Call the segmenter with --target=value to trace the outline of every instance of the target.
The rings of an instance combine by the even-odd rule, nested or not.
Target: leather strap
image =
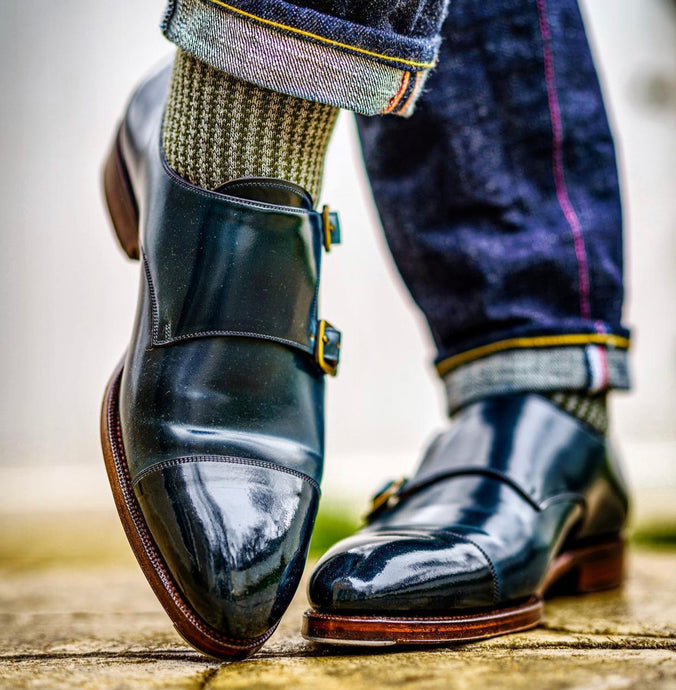
[[[427,476],[423,479],[418,481],[405,479],[393,480],[372,498],[372,507],[369,513],[365,516],[365,520],[369,522],[382,513],[393,508],[401,501],[439,482],[453,478],[479,475],[498,480],[508,485],[530,504],[536,510],[541,510],[541,506],[533,497],[508,475],[490,468],[465,466]]]
[[[163,346],[202,337],[246,337],[273,341],[304,352],[313,357],[323,371],[335,374],[339,359],[340,332],[328,324],[322,337],[322,347],[318,347],[318,334],[324,323],[317,318],[317,299],[322,252],[328,221],[330,242],[340,242],[340,226],[336,213],[286,207],[199,190],[165,169],[157,184],[162,191],[154,197],[159,201],[149,208],[143,245],[143,261],[150,294],[152,315],[152,346]]]

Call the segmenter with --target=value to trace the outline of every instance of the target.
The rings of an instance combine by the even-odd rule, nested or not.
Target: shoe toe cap
[[[188,605],[201,620],[221,635],[236,640],[253,640],[266,634],[276,625],[293,597],[303,572],[318,500],[318,488],[300,475],[261,465],[218,461],[182,459],[141,475],[135,484],[135,493],[154,541],[174,582]]]
[[[313,606],[320,611],[364,613],[372,614],[401,613],[423,615],[435,615],[442,611],[492,606],[496,595],[493,568],[482,550],[471,542],[456,535],[419,531],[393,531],[381,533],[362,533],[337,544],[324,557],[316,567],[309,582],[308,595]]]

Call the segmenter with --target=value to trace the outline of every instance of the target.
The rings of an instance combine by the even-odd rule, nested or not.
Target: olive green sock
[[[605,392],[598,394],[589,394],[572,392],[556,391],[545,396],[560,408],[585,423],[598,433],[606,434],[608,427],[607,396]]]
[[[338,112],[338,108],[297,98],[265,89],[233,77],[206,64],[179,49],[176,55],[164,117],[162,141],[167,162],[180,175],[192,183],[208,189],[215,189],[230,180],[248,176],[277,178],[292,182],[304,188],[317,204],[321,186],[325,154]]]

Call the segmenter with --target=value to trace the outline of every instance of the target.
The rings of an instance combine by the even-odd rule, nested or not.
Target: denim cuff
[[[383,43],[377,31],[278,0],[265,4],[276,11],[278,19],[268,19],[261,3],[255,4],[257,12],[243,9],[247,2],[232,0],[232,4],[223,0],[169,0],[161,27],[165,37],[196,58],[236,77],[271,90],[353,111],[364,115],[393,114],[410,116],[430,70],[436,62],[438,39],[417,42],[406,37],[387,43],[387,51],[399,54],[387,54],[377,47]],[[302,15],[302,25],[311,29],[300,28],[297,15]]]
[[[627,350],[596,344],[581,346],[554,347],[544,348],[523,348],[499,352],[460,365],[442,376],[446,388],[449,414],[452,414],[462,407],[476,400],[493,395],[521,392],[573,391],[595,393],[611,389],[627,390],[630,386]]]

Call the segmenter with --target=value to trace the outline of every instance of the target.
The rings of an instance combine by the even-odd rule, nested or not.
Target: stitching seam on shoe
[[[482,547],[472,539],[460,533],[449,530],[444,530],[444,533],[451,535],[474,546],[483,556],[487,562],[491,574],[493,585],[493,603],[497,604],[502,595],[502,588],[497,571],[491,559]]]
[[[186,456],[163,461],[154,464],[141,471],[132,481],[132,487],[134,487],[144,478],[158,471],[180,465],[201,462],[207,462],[233,464],[250,466],[279,471],[301,479],[307,482],[319,493],[321,493],[319,485],[312,477],[300,471],[285,467],[269,462],[235,456],[199,455],[195,456]]]
[[[179,176],[168,164],[162,146],[160,130],[159,143],[159,153],[163,168],[170,181],[181,186],[189,191],[209,199],[224,201],[248,208],[279,213],[289,215],[306,216],[309,222],[313,217],[317,222],[321,222],[321,214],[314,210],[309,210],[271,204],[251,202],[208,190],[204,190],[189,183]],[[157,310],[157,302],[149,267],[144,250],[140,248],[146,264],[146,274],[150,289],[153,308],[153,334],[151,345],[163,345],[175,341],[186,340],[192,337],[230,336],[235,334],[223,331],[203,332],[195,334],[190,334],[170,340],[160,341],[159,336],[159,314]],[[253,337],[274,342],[292,347],[297,347],[302,351],[313,356],[315,351],[311,346],[262,334],[244,333],[236,333],[242,337]],[[317,275],[311,310],[315,323],[315,328],[318,320],[318,300],[320,285],[322,251],[315,255],[313,245],[313,253],[315,261]],[[312,224],[312,242],[317,240],[317,224]]]
[[[185,334],[175,336],[161,340],[155,336],[153,339],[153,344],[159,346],[167,345],[175,342],[179,342],[195,338],[221,336],[224,337],[246,337],[269,341],[295,348],[300,350],[307,354],[313,355],[313,349],[310,348],[297,341],[281,338],[277,336],[273,336],[259,333],[242,331],[216,330],[211,331],[197,331]]]
[[[150,295],[152,318],[152,333],[151,346],[162,346],[177,342],[204,337],[248,337],[276,343],[297,349],[311,356],[314,354],[314,349],[300,342],[275,336],[253,332],[221,330],[201,331],[180,335],[169,338],[161,339],[159,335],[159,317],[158,302],[148,260],[144,250],[141,249],[143,264]],[[315,320],[317,319],[316,312],[318,286],[313,296],[313,311]],[[317,287],[320,280],[317,280]]]
[[[144,249],[141,248],[142,259],[150,296],[151,305],[152,327],[151,348],[159,339],[159,316],[156,295],[148,260]]]
[[[326,620],[343,621],[346,619],[359,620],[371,620],[375,619],[402,621],[406,622],[410,621],[433,622],[439,621],[444,622],[490,617],[497,613],[509,612],[515,609],[523,611],[534,606],[539,607],[538,598],[533,596],[525,600],[521,606],[508,605],[494,610],[474,611],[464,614],[445,616],[436,615],[432,616],[410,616],[398,614],[369,615],[356,613],[342,615],[323,612],[312,608],[306,611],[306,616],[321,618]]]

